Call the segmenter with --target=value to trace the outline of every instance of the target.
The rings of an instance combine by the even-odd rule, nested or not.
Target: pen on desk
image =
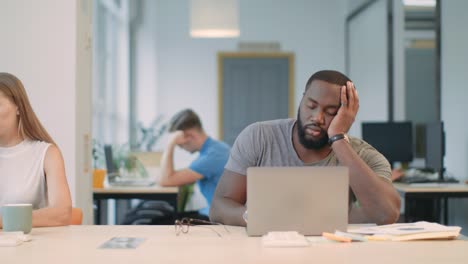
[[[350,242],[353,240],[349,237],[339,236],[331,233],[325,232],[324,233],[323,231],[322,236],[330,240],[336,241],[339,242]]]
[[[334,235],[341,237],[345,237],[349,238],[353,241],[366,242],[367,240],[368,239],[364,236],[359,234],[344,232],[338,231],[335,231]]]

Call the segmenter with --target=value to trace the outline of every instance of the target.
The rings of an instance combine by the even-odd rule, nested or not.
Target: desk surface
[[[220,226],[213,227],[224,236],[219,237],[211,230],[205,227],[195,226],[190,227],[189,233],[176,236],[173,226],[70,226],[53,228],[34,228],[32,232],[33,240],[16,247],[8,248],[0,246],[0,254],[2,263],[34,263],[38,264],[69,263],[187,263],[195,264],[224,263],[355,263],[363,264],[406,263],[468,263],[468,241],[459,240],[445,241],[374,242],[337,243],[333,242],[311,243],[309,247],[295,248],[263,248],[259,237],[247,237],[245,228],[228,226],[229,234]],[[103,243],[113,237],[141,237],[147,240],[136,249],[96,249]]]
[[[403,183],[394,183],[395,188],[400,192],[411,193],[435,192],[440,193],[444,193],[448,192],[455,193],[468,193],[468,184],[458,183],[420,183],[407,184]]]
[[[94,188],[93,191],[94,194],[146,194],[150,193],[163,194],[178,194],[178,187],[163,187],[157,184],[150,186],[137,186],[139,187],[133,186],[107,186],[103,188]],[[150,178],[155,179],[159,179],[160,169],[159,167],[146,167]],[[137,155],[147,155],[144,153],[140,153]]]

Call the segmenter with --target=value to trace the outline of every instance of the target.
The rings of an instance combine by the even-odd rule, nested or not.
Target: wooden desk
[[[168,202],[176,208],[177,208],[177,203],[178,187],[162,187],[158,185],[152,185],[154,186],[142,187],[110,187],[99,189],[93,189],[93,199],[95,202],[97,210],[97,216],[96,224],[101,224],[100,220],[102,212],[101,211],[101,201],[108,199],[134,199],[157,200],[163,200]]]
[[[423,263],[427,264],[436,263],[468,263],[468,241],[459,240],[445,241],[379,242],[367,242],[337,243],[333,242],[311,243],[309,247],[293,248],[263,248],[259,237],[247,237],[245,228],[228,226],[229,234],[220,226],[213,227],[224,236],[218,237],[211,229],[200,227],[190,227],[189,233],[176,236],[173,226],[71,226],[54,228],[34,228],[32,232],[33,240],[14,248],[0,247],[1,263],[28,264],[32,263],[39,264],[87,263],[91,264],[150,263],[171,263],[210,264],[253,263],[257,264],[284,263],[345,263],[368,264]],[[147,239],[136,249],[97,249],[100,245],[112,237],[141,237]]]
[[[415,199],[425,198],[434,199],[442,206],[438,206],[442,214],[443,219],[439,219],[442,224],[448,224],[448,198],[468,198],[468,185],[462,183],[458,184],[450,183],[428,183],[414,184],[394,183],[395,187],[398,191],[405,199],[405,216],[412,216],[411,206]]]

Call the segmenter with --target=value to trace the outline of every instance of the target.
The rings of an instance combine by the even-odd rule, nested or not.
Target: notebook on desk
[[[324,232],[335,232],[335,230],[346,230],[348,222],[349,176],[347,167],[252,167],[247,170],[247,206],[248,210],[247,233],[251,236],[260,236],[272,231],[296,231],[304,235],[320,235]]]
[[[104,148],[105,157],[107,170],[107,173],[109,185],[114,186],[142,187],[149,186],[156,184],[154,179],[146,178],[137,179],[133,178],[127,178],[120,174],[115,165],[113,159],[113,155],[112,146],[108,145],[105,145]]]

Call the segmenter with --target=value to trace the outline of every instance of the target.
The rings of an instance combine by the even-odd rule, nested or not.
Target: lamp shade
[[[191,0],[191,25],[190,36],[196,38],[221,38],[238,37],[240,34],[238,12],[238,0]]]

